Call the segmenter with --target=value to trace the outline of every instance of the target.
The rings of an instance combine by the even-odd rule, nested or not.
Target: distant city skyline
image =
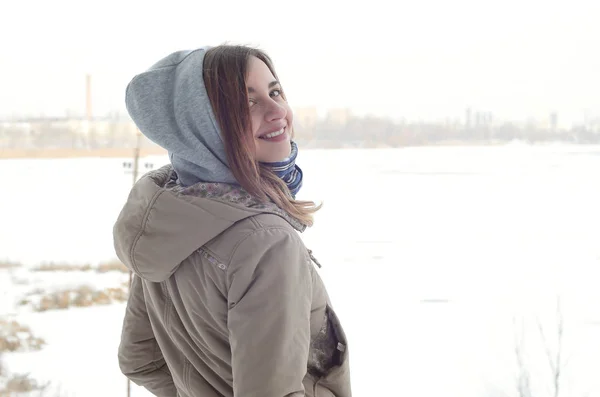
[[[293,107],[316,106],[322,114],[328,109],[348,108],[358,115],[370,114],[411,121],[464,120],[465,108],[471,108],[493,113],[495,119],[520,121],[544,119],[556,111],[559,126],[567,127],[591,117],[600,117],[600,52],[599,2],[573,0],[570,4],[537,0],[507,0],[491,3],[474,0],[433,0],[392,5],[382,0],[375,0],[361,7],[352,7],[346,3],[309,1],[291,5],[273,1],[213,3],[209,10],[195,2],[176,0],[160,7],[136,0],[121,3],[115,0],[93,1],[84,4],[71,0],[21,2],[13,0],[6,7],[10,15],[0,26],[0,34],[5,38],[0,55],[0,118],[15,115],[61,115],[85,112],[85,75],[91,73],[95,116],[124,109],[124,89],[133,75],[146,69],[160,58],[173,51],[226,42],[255,45],[266,50],[273,58]]]
[[[292,103],[292,109],[297,120],[307,117],[323,120],[332,117],[337,118],[341,117],[345,119],[371,117],[387,119],[395,123],[411,123],[458,124],[468,126],[484,125],[497,126],[508,123],[513,123],[518,125],[555,126],[552,128],[559,128],[566,129],[578,126],[600,125],[600,112],[587,110],[565,122],[560,112],[552,111],[535,115],[531,114],[519,119],[504,117],[490,110],[471,107],[466,107],[461,114],[456,114],[429,118],[425,117],[410,117],[400,112],[392,113],[387,113],[379,111],[363,111],[349,106],[329,107],[312,105],[296,106]],[[67,118],[80,119],[87,118],[88,114],[93,119],[110,119],[116,117],[121,120],[129,118],[124,103],[120,106],[112,107],[101,107],[98,111],[96,89],[92,75],[88,75],[86,82],[92,90],[88,98],[86,87],[82,87],[83,93],[75,106],[67,109],[60,109],[60,104],[55,104],[50,111],[0,113],[0,121],[12,121],[32,119],[63,119]]]

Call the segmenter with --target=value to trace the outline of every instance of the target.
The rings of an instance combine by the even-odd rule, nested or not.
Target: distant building
[[[304,107],[300,108],[294,108],[294,126],[296,137],[302,139],[309,140],[313,139],[316,130],[316,126],[318,121],[318,112],[316,107]]]
[[[557,131],[558,127],[558,116],[557,112],[552,112],[550,115],[550,129],[553,131]]]
[[[339,126],[343,126],[347,124],[352,118],[352,114],[350,109],[344,108],[335,108],[329,110],[326,117],[326,122],[331,125]]]
[[[467,128],[471,128],[472,124],[472,112],[471,108],[467,108],[465,112],[465,127]]]
[[[318,121],[318,112],[316,107],[303,107],[299,108],[294,108],[294,121],[298,126],[298,128],[305,129],[311,129],[315,127]]]

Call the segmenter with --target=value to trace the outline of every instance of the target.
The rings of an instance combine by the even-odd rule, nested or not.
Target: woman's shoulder
[[[262,246],[269,246],[278,244],[282,237],[285,236],[297,244],[303,245],[298,233],[290,223],[278,215],[270,213],[260,213],[237,222],[211,241],[204,247],[225,262],[229,262],[235,252],[245,242],[250,239],[258,243]]]

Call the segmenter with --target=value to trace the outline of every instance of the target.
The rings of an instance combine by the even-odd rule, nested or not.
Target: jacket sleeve
[[[312,297],[312,280],[306,251],[298,236],[292,231],[281,228],[273,228],[254,232],[237,247],[229,266],[228,315],[228,325],[231,346],[234,396],[253,397],[295,397],[306,396],[302,380],[306,376],[310,341],[310,316]]]
[[[177,393],[171,374],[166,364],[153,333],[145,304],[141,280],[138,276],[134,276],[131,286],[124,319],[120,346],[118,352],[118,359],[120,368],[123,374],[138,386],[142,386],[158,397],[176,397]]]

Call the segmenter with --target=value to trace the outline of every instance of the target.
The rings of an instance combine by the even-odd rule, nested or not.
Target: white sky
[[[258,45],[273,57],[282,81],[293,106],[349,107],[360,113],[372,113],[396,118],[441,120],[447,117],[463,119],[466,106],[493,112],[496,118],[522,120],[528,117],[546,118],[551,110],[558,110],[561,123],[583,120],[584,110],[600,116],[600,3],[596,0],[496,0],[415,0],[408,2],[373,0],[356,3],[345,1],[307,0],[290,2],[265,0],[247,1],[191,1],[173,0],[156,2],[133,0],[3,0],[0,9],[0,116],[29,113],[64,114],[66,108],[83,113],[85,72],[92,72],[94,80],[94,110],[97,115],[123,107],[124,88],[129,79],[172,51],[230,42]]]

